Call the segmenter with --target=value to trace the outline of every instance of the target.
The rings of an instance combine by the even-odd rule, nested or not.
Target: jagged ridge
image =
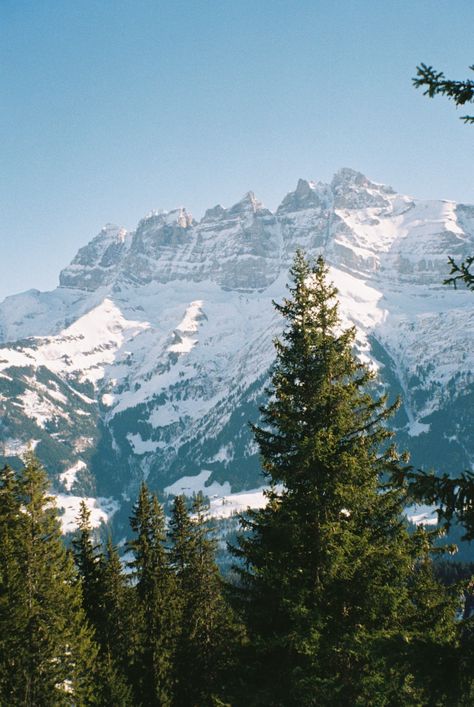
[[[297,246],[315,254],[322,252],[332,266],[332,275],[339,289],[344,323],[358,326],[358,352],[379,367],[387,388],[403,394],[405,404],[397,420],[400,442],[410,447],[417,463],[434,464],[445,470],[467,468],[474,459],[474,443],[468,422],[472,390],[472,294],[443,287],[448,254],[460,258],[474,251],[474,207],[446,201],[428,202],[397,194],[389,187],[374,183],[354,170],[342,169],[329,185],[301,180],[273,214],[250,193],[232,207],[215,206],[197,223],[184,209],[150,214],[130,233],[108,224],[60,274],[60,287],[49,293],[33,291],[7,298],[0,306],[0,452],[12,464],[31,439],[59,490],[116,497],[133,493],[139,479],[145,476],[158,488],[167,487],[182,477],[201,474],[213,489],[247,489],[259,483],[257,456],[245,421],[255,418],[273,353],[272,339],[281,325],[270,304],[284,295],[288,267]]]

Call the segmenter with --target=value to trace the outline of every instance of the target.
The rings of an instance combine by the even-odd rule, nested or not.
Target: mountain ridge
[[[474,461],[474,441],[468,419],[474,391],[471,373],[474,363],[472,294],[441,285],[448,272],[447,255],[461,259],[474,250],[474,207],[447,201],[424,201],[396,193],[391,187],[372,182],[360,173],[346,168],[339,171],[330,184],[301,180],[273,212],[263,206],[250,191],[232,207],[214,206],[198,222],[182,207],[169,212],[153,212],[140,221],[133,232],[108,224],[62,270],[58,289],[44,293],[33,290],[6,298],[0,305],[0,459],[16,465],[28,442],[34,445],[59,493],[112,499],[116,507],[133,494],[142,477],[161,491],[188,477],[204,475],[208,487],[242,491],[261,484],[258,458],[246,421],[256,420],[273,355],[272,339],[282,326],[270,303],[284,296],[289,267],[297,246],[314,255],[322,253],[331,267],[331,276],[339,290],[343,324],[357,326],[357,353],[378,369],[390,395],[401,393],[405,401],[396,419],[399,443],[409,448],[416,463],[446,471],[470,468]]]

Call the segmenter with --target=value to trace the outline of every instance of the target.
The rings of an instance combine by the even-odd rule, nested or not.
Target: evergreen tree
[[[207,518],[207,510],[202,494],[197,494],[192,502],[193,517],[188,513],[185,496],[177,496],[174,501],[170,523],[171,556],[178,583],[181,614],[181,630],[178,642],[175,662],[176,684],[174,704],[178,707],[203,707],[215,705],[225,692],[224,683],[229,682],[229,673],[232,669],[233,648],[237,638],[237,630],[229,608],[224,599],[221,580],[215,560],[215,541],[212,537]]]
[[[128,650],[130,639],[128,616],[129,606],[125,598],[126,586],[119,558],[109,538],[105,557],[101,552],[99,545],[94,544],[92,527],[90,520],[90,511],[84,501],[81,501],[77,537],[73,542],[75,562],[78,569],[82,587],[83,607],[90,624],[94,631],[94,638],[99,647],[99,654],[94,668],[95,702],[106,707],[110,705],[125,707],[132,704],[131,690],[127,682],[126,675],[128,668]]]
[[[101,622],[102,616],[101,559],[100,547],[93,542],[92,526],[90,521],[91,513],[83,499],[80,504],[79,516],[77,520],[78,526],[76,537],[73,541],[74,557],[82,586],[83,604],[86,615],[91,625],[96,631]]]
[[[3,499],[7,500],[0,517],[0,536],[7,541],[0,552],[1,601],[0,629],[1,643],[0,667],[1,683],[0,704],[34,706],[94,704],[94,688],[91,677],[97,650],[83,612],[80,588],[76,578],[73,562],[62,541],[57,511],[51,497],[47,495],[48,482],[45,472],[33,455],[29,454],[24,468],[15,479],[7,469],[2,473],[1,488]]]
[[[253,428],[261,452],[264,471],[271,484],[266,508],[249,513],[235,553],[244,565],[236,568],[241,580],[234,599],[246,622],[250,641],[246,667],[246,695],[241,702],[257,705],[359,705],[426,704],[432,688],[429,675],[415,674],[416,664],[408,664],[400,650],[400,641],[413,637],[406,622],[416,607],[411,593],[418,549],[402,521],[402,492],[381,488],[381,475],[400,467],[401,460],[389,442],[391,435],[384,424],[397,406],[387,406],[386,398],[371,395],[375,374],[353,356],[354,328],[341,332],[335,288],[326,281],[327,269],[321,257],[312,267],[299,251],[293,264],[291,296],[276,307],[288,323],[281,339],[275,341],[277,355],[267,404],[261,409],[263,426]],[[454,640],[454,605],[445,596],[442,628],[448,642]],[[443,589],[431,578],[432,586],[443,595]]]
[[[462,704],[466,688],[462,675],[462,663],[460,659],[458,635],[459,631],[459,623],[452,624],[453,609],[460,610],[461,583],[454,584],[451,592],[442,591],[439,582],[435,579],[436,567],[432,561],[433,547],[431,537],[439,537],[439,531],[429,533],[419,526],[412,537],[416,555],[415,571],[410,582],[410,601],[403,624],[402,641],[397,657],[401,656],[399,668],[403,669],[403,661],[406,672],[411,671],[430,689],[424,693],[429,695],[429,704],[452,705]]]
[[[186,497],[183,495],[177,495],[174,500],[169,525],[170,551],[170,559],[175,573],[182,586],[185,581],[193,553],[193,547],[194,541],[192,524],[187,505]]]
[[[103,620],[99,635],[100,644],[107,657],[108,661],[113,664],[123,680],[127,683],[130,663],[133,663],[133,653],[136,648],[133,642],[134,634],[134,593],[127,577],[123,571],[122,565],[117,550],[113,545],[110,535],[107,540],[105,552],[101,568],[101,580],[103,615]]]
[[[11,650],[16,630],[20,620],[18,613],[21,603],[20,599],[23,588],[23,581],[18,546],[20,539],[19,522],[21,518],[21,507],[16,476],[11,468],[5,466],[0,473],[0,705],[4,700],[7,694],[11,694],[11,684],[16,662],[16,651]]]
[[[131,519],[131,527],[137,537],[128,544],[134,555],[132,565],[136,586],[136,622],[138,626],[137,639],[137,650],[133,672],[135,697],[138,704],[165,707],[172,704],[173,686],[173,661],[179,620],[176,596],[176,588],[165,545],[165,523],[163,510],[155,495],[150,493],[143,482]]]

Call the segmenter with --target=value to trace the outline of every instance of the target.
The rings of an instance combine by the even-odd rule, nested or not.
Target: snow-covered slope
[[[13,464],[30,443],[47,466],[59,493],[95,497],[122,501],[134,495],[139,480],[144,477],[157,489],[193,486],[188,477],[200,479],[211,495],[224,496],[260,486],[259,463],[246,421],[256,419],[273,353],[272,339],[282,326],[270,303],[284,295],[288,269],[297,246],[326,257],[339,292],[344,323],[356,323],[358,353],[379,368],[382,379],[392,394],[402,393],[404,404],[396,419],[400,443],[412,451],[414,463],[454,472],[474,464],[474,439],[471,422],[474,357],[473,337],[474,299],[470,293],[441,285],[448,272],[447,255],[460,259],[474,251],[474,207],[446,201],[423,201],[400,195],[352,170],[342,169],[329,185],[301,180],[274,213],[263,207],[251,192],[231,208],[214,207],[197,223],[184,209],[147,215],[132,233],[107,224],[60,275],[60,287],[46,294],[31,290],[0,303],[0,455]]]

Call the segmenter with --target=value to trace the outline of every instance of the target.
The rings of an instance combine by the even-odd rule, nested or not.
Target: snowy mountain
[[[51,292],[30,291],[7,298],[0,305],[0,461],[17,465],[27,446],[32,445],[50,473],[63,507],[73,512],[81,495],[89,496],[97,521],[125,508],[143,476],[153,488],[171,491],[200,487],[213,497],[260,487],[259,463],[246,421],[256,420],[273,354],[272,340],[282,325],[271,304],[283,297],[289,268],[296,247],[326,257],[339,292],[344,323],[357,325],[357,352],[380,370],[381,379],[392,395],[402,393],[404,403],[396,419],[399,445],[410,450],[414,464],[454,473],[474,465],[474,439],[471,416],[474,399],[474,303],[473,294],[441,285],[448,272],[447,255],[460,259],[474,251],[474,207],[446,201],[422,201],[402,195],[351,170],[342,169],[329,185],[300,180],[295,191],[288,194],[273,214],[249,192],[233,207],[214,206],[198,223],[184,209],[148,214],[132,233],[108,224],[60,274],[60,286]]]

